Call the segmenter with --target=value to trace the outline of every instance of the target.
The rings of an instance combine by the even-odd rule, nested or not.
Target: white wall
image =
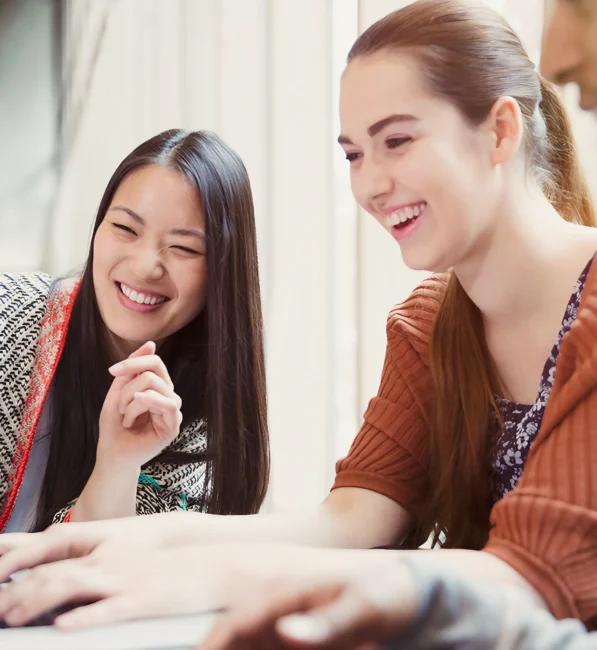
[[[311,504],[323,497],[332,482],[334,461],[348,449],[368,399],[375,393],[384,355],[386,315],[393,304],[404,298],[423,276],[404,267],[394,241],[370,218],[357,212],[349,190],[347,165],[336,143],[338,83],[348,49],[358,33],[382,16],[408,2],[397,0],[95,0],[71,0],[70,45],[76,61],[70,95],[68,146],[52,228],[53,236],[47,266],[55,273],[64,273],[85,259],[90,225],[102,191],[114,167],[138,143],[163,129],[177,126],[215,129],[245,159],[252,181],[256,203],[266,331],[273,472],[267,507],[279,509]],[[490,0],[518,22],[532,51],[539,52],[541,0]]]
[[[56,100],[53,82],[52,14],[51,3],[37,0],[21,0],[17,3],[5,3],[0,14],[0,140],[2,148],[0,158],[0,271],[23,271],[38,269],[43,253],[43,246],[55,179],[55,168],[53,158],[55,150]]]

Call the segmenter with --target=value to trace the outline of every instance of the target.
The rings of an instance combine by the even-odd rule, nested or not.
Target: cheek
[[[183,304],[185,311],[195,314],[199,312],[204,307],[207,291],[207,264],[205,258],[201,258],[201,260],[190,269],[190,265],[182,264],[177,268],[175,277],[173,277],[176,285],[179,298]]]
[[[127,255],[127,244],[120,241],[109,232],[98,230],[94,243],[94,267],[105,274],[109,274]]]
[[[106,272],[109,268],[114,252],[114,247],[108,245],[106,233],[100,228],[97,232],[94,240],[93,249],[93,276],[95,281],[104,281]]]
[[[449,144],[438,148],[434,156],[430,156],[425,165],[420,171],[421,175],[424,174],[437,202],[436,208],[454,209],[459,211],[474,202],[478,196],[479,192],[483,193],[482,184],[483,177],[482,162],[474,152]]]
[[[350,169],[350,179],[351,191],[358,205],[366,210],[367,201],[361,181],[360,175],[358,169],[351,166]]]

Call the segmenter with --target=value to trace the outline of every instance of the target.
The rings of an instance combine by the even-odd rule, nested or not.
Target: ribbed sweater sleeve
[[[506,561],[531,583],[543,597],[554,615],[559,618],[571,617],[580,619],[593,629],[597,628],[597,298],[594,287],[596,276],[592,272],[586,286],[577,318],[562,344],[552,391],[538,436],[532,448],[517,487],[494,507],[491,518],[493,527],[486,550]]]
[[[429,395],[429,382],[430,378],[426,353],[432,324],[445,284],[441,278],[431,278],[424,283],[403,303],[392,310],[387,321],[387,349],[378,393],[370,402],[364,416],[364,422],[347,456],[336,464],[337,475],[333,488],[356,487],[372,490],[393,499],[414,515],[419,505],[425,498],[429,488],[427,467],[428,455],[428,426],[426,400]]]

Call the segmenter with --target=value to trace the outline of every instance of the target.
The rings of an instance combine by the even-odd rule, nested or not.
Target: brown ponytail
[[[499,15],[486,7],[457,0],[420,0],[376,22],[355,42],[347,61],[385,50],[394,51],[405,48],[420,64],[428,91],[454,104],[474,124],[481,124],[499,97],[508,96],[517,99],[525,124],[525,147],[529,172],[543,187],[546,195],[564,219],[587,225],[595,226],[595,215],[588,190],[576,159],[570,125],[556,90],[539,78],[518,37]],[[430,360],[435,392],[431,416],[430,465],[431,489],[418,521],[420,533],[434,532],[434,539],[445,547],[481,548],[487,540],[491,505],[491,455],[501,423],[494,397],[503,389],[487,347],[481,313],[465,292],[456,277],[452,275],[435,321],[430,343]]]
[[[540,108],[547,130],[547,148],[548,168],[552,179],[545,189],[545,193],[560,215],[569,221],[588,226],[596,226],[595,210],[588,187],[577,157],[570,122],[557,90],[550,82],[539,76],[542,96]]]

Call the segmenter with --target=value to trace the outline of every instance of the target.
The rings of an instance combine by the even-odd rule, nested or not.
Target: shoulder
[[[597,263],[593,263],[586,280],[576,317],[569,330],[563,337],[557,360],[555,377],[549,400],[547,404],[540,435],[535,442],[534,448],[539,448],[539,442],[546,438],[551,430],[556,426],[597,388]]]
[[[567,335],[563,340],[560,355],[568,361],[574,360],[576,366],[589,356],[597,353],[597,259],[592,265],[585,282],[577,315]]]
[[[45,302],[49,294],[52,282],[50,277],[41,273],[7,274],[0,274],[0,310],[7,310],[11,308],[15,309],[21,306],[28,306],[37,302]]]
[[[0,333],[2,337],[4,346],[10,346],[12,338],[16,336],[20,340],[30,332],[32,337],[36,338],[43,318],[46,312],[51,285],[51,279],[43,274],[32,273],[28,274],[0,274]]]
[[[426,279],[412,291],[406,300],[398,304],[390,311],[387,322],[388,343],[391,348],[406,340],[417,350],[422,351],[427,348],[435,319],[444,296],[450,276],[446,274],[435,274]]]

